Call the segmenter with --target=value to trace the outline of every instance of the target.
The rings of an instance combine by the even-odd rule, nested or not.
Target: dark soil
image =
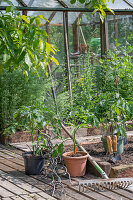
[[[112,166],[127,165],[133,164],[133,137],[129,137],[131,138],[128,138],[128,144],[124,145],[124,151],[122,155],[121,153],[121,160],[117,160],[115,163],[111,163]],[[101,142],[95,144],[91,144],[85,147],[85,148],[89,153],[90,155],[94,157],[99,158],[103,161],[108,161],[110,160],[110,156],[109,155],[105,153],[103,146],[103,143]]]

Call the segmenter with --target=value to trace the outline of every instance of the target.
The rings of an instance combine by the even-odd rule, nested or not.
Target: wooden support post
[[[115,15],[114,17],[114,25],[115,35],[115,39],[118,39],[118,25],[117,20]]]
[[[77,24],[78,22],[78,20],[76,20],[76,22],[72,25],[73,33],[73,46],[74,52],[78,52],[79,50],[79,28]],[[80,77],[80,68],[79,64],[78,59],[74,59],[75,65],[75,73],[77,77]]]
[[[105,41],[106,49],[106,53],[109,49],[109,43],[108,30],[108,21],[106,16],[105,21]]]
[[[100,20],[100,31],[101,45],[101,58],[103,58],[104,53],[105,55],[106,49],[106,41],[105,37],[106,39],[105,32],[105,21],[102,23]]]
[[[50,42],[50,29],[49,24],[46,24],[46,31],[48,36],[47,41],[49,44]]]
[[[66,85],[68,90],[69,90],[69,95],[71,103],[72,103],[72,94],[71,81],[70,70],[70,66],[69,51],[68,36],[68,14],[67,12],[63,12],[63,16],[64,32],[64,44],[66,57],[65,61],[66,67],[66,72],[67,80],[68,80]]]
[[[26,15],[27,17],[27,12],[28,11],[24,10],[22,11],[22,15]]]
[[[96,27],[96,12],[93,16],[93,28],[94,34],[94,38],[97,38]]]
[[[73,32],[73,46],[74,52],[78,52],[79,50],[79,33],[77,24],[74,23],[72,26]]]

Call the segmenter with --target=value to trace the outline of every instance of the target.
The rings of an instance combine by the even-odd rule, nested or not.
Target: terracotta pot
[[[84,176],[86,171],[86,165],[88,154],[84,152],[78,151],[77,153],[82,155],[78,157],[72,157],[70,156],[74,153],[72,152],[67,152],[63,154],[63,158],[68,171],[70,175],[70,176],[75,177]]]

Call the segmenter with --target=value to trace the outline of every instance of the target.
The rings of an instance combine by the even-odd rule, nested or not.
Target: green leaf
[[[120,113],[120,109],[117,107],[113,108],[115,109],[115,111],[117,114],[118,116]]]
[[[51,51],[51,47],[52,45],[46,42],[46,51],[47,55],[49,55]]]
[[[83,2],[84,4],[86,0],[79,0],[79,2],[83,4]]]
[[[28,52],[25,56],[25,62],[29,67],[29,69],[32,65],[32,63],[29,55]]]
[[[36,24],[39,28],[41,24],[41,20],[37,17],[35,18]]]
[[[38,15],[38,17],[47,21],[48,22],[50,21],[47,19],[42,15]]]
[[[57,150],[54,150],[52,154],[52,156],[54,159],[57,155]]]
[[[33,18],[30,18],[30,24],[34,24],[33,23],[35,19],[35,17],[31,17]]]
[[[46,70],[45,74],[48,79],[48,72]]]
[[[97,128],[99,128],[99,121],[96,116],[95,118],[94,116],[94,126]]]
[[[58,60],[53,57],[51,57],[51,60],[55,62],[56,65],[60,65],[59,64]]]
[[[72,4],[76,3],[76,0],[70,0],[71,5]]]
[[[59,144],[58,148],[58,152],[59,156],[62,156],[63,150],[63,143]]]
[[[26,54],[26,51],[22,51],[22,52],[18,58],[17,60],[18,64],[22,61],[23,61],[24,58]]]
[[[0,62],[0,74],[1,74],[3,70],[3,66]]]
[[[29,50],[27,50],[32,59],[34,60],[34,55],[31,50],[27,49]]]
[[[28,20],[26,15],[23,15],[19,17],[21,18],[26,22],[29,24],[30,23],[29,20]]]
[[[13,6],[10,6],[6,7],[6,12],[11,12],[11,7]]]
[[[23,72],[23,73],[25,77],[26,81],[28,81],[28,73],[25,69]]]

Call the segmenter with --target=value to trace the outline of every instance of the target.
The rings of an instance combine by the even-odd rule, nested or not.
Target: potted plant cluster
[[[73,128],[71,132],[73,140],[73,151],[69,152],[65,152],[63,155],[63,158],[68,171],[72,177],[77,177],[84,176],[86,171],[86,164],[88,155],[87,153],[83,151],[79,151],[77,150],[76,141],[76,133],[79,128],[88,127],[88,126],[90,123],[94,125],[97,129],[99,124],[98,121],[98,120],[94,114],[89,114],[89,112],[84,110],[83,108],[77,108],[71,107],[71,109],[69,121],[69,125],[73,126]]]

